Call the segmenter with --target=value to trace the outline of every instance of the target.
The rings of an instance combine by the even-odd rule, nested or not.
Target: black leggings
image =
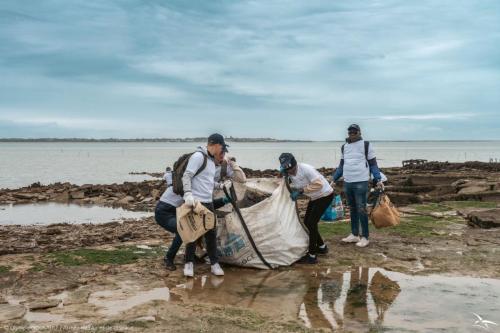
[[[318,224],[323,214],[327,208],[332,202],[335,193],[330,194],[330,195],[314,200],[309,201],[306,212],[304,222],[309,231],[309,254],[314,255],[317,253],[318,247],[324,245],[324,242],[319,233],[318,228]]]

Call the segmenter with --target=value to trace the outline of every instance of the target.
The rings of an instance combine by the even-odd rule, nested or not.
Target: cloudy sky
[[[0,137],[94,137],[98,138],[173,137],[203,136],[215,131],[238,137],[267,137],[324,140],[343,139],[348,123],[359,123],[369,139],[500,139],[500,0],[370,1],[261,1],[73,0],[15,1],[0,1]]]

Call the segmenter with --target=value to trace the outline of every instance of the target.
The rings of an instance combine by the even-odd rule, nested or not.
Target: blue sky
[[[500,0],[462,1],[458,0],[420,1],[247,1],[73,0],[15,1],[0,1],[0,137],[183,137],[202,136],[218,131],[228,136],[332,140],[343,139],[348,123],[360,123],[366,138],[373,139],[500,139]]]

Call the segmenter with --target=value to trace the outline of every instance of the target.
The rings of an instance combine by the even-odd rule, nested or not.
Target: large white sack
[[[308,244],[308,235],[298,217],[295,202],[292,201],[284,180],[282,180],[270,197],[250,207],[240,209],[243,220],[248,229],[248,236],[245,231],[243,224],[236,211],[232,210],[223,218],[219,218],[217,222],[218,253],[220,262],[241,266],[267,269],[290,265],[299,259],[307,252]],[[253,239],[255,247],[251,244]]]

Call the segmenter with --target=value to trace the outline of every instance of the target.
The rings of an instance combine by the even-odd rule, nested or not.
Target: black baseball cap
[[[229,147],[229,145],[225,144],[225,142],[224,137],[220,134],[216,133],[211,135],[208,137],[208,144],[218,144],[222,145],[223,149],[224,152],[228,152],[227,147]]]
[[[282,153],[279,158],[280,165],[284,170],[288,170],[292,168],[297,165],[297,162],[293,154],[289,153]]]
[[[356,124],[352,124],[348,127],[348,131],[350,130],[354,130],[361,131],[360,126]]]

